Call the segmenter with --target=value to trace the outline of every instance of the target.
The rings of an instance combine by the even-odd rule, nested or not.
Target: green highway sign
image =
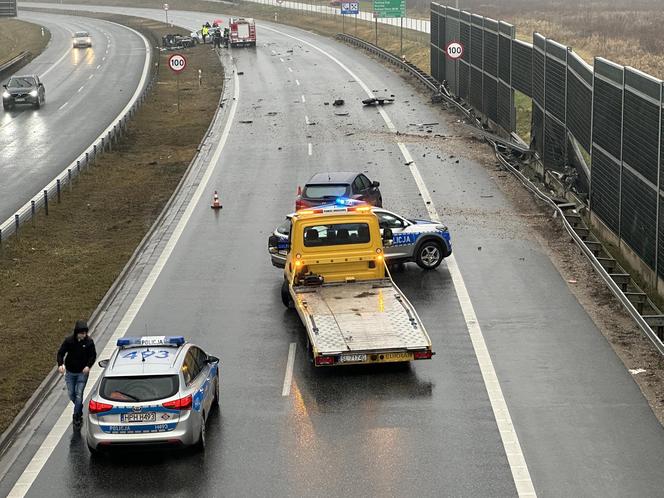
[[[406,0],[374,0],[373,9],[374,13],[374,17],[383,18],[397,18],[406,16]]]

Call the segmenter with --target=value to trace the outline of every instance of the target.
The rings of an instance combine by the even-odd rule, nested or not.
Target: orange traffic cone
[[[216,191],[214,191],[213,200],[211,206],[212,209],[222,209],[222,206],[219,199],[218,192]]]

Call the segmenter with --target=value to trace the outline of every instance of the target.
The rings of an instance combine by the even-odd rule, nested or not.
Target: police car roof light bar
[[[117,346],[123,348],[129,347],[152,346],[168,346],[179,347],[185,343],[185,338],[182,336],[145,336],[141,337],[124,337],[117,340]]]

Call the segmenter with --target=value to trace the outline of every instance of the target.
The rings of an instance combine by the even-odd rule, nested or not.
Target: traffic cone
[[[216,191],[214,191],[213,200],[211,206],[212,209],[222,209],[222,206],[219,199],[218,192]]]

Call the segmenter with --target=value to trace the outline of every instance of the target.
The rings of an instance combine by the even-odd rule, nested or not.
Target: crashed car
[[[28,104],[37,109],[41,107],[45,102],[45,89],[43,84],[37,75],[24,75],[22,76],[15,76],[11,77],[7,84],[3,85],[4,89],[2,96],[3,106],[4,110],[9,110],[13,108],[18,104]]]
[[[445,258],[451,255],[452,251],[451,239],[448,227],[437,221],[413,219],[409,219],[382,208],[373,207],[372,212],[378,217],[381,230],[390,229],[393,235],[391,244],[384,248],[386,260],[390,265],[408,262],[414,262],[421,268],[425,270],[432,270],[438,267]],[[272,265],[278,268],[284,268],[288,250],[291,225],[291,220],[295,213],[290,213],[286,218],[274,231],[268,240],[268,249],[271,259]],[[335,204],[318,207],[330,211],[348,209],[347,206],[357,204],[341,197]]]
[[[295,203],[295,210],[335,202],[336,198],[347,197],[353,200],[362,201],[380,207],[382,206],[382,195],[379,189],[380,183],[376,181],[371,181],[364,173],[354,172],[324,172],[314,174],[301,189],[299,186]]]

